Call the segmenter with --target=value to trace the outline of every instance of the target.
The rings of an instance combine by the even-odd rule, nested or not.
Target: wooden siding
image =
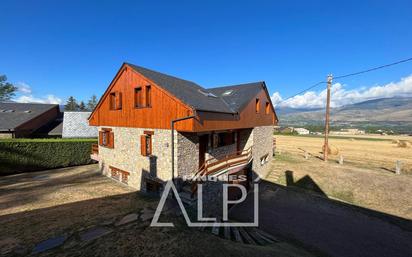
[[[194,115],[194,111],[188,106],[162,88],[124,64],[121,68],[100,100],[89,120],[89,124],[93,126],[106,126],[129,127],[161,129],[171,129],[170,124],[171,120],[188,116]],[[267,90],[263,88],[238,115],[230,114],[197,111],[197,120],[192,119],[178,122],[175,126],[175,130],[186,132],[198,132],[246,128],[252,128],[258,126],[265,126],[277,124],[277,117],[272,107],[267,115],[265,106],[266,102],[271,103]],[[151,107],[135,108],[135,88],[142,87],[142,96],[146,95],[145,89],[147,85],[151,85]],[[122,99],[121,110],[110,110],[110,93],[120,94]],[[260,112],[256,114],[256,99],[259,98],[260,108]],[[144,99],[143,104],[147,105]]]
[[[89,120],[90,125],[95,126],[107,126],[130,127],[166,129],[170,129],[170,124],[171,120],[192,115],[192,112],[190,108],[151,81],[141,75],[126,65],[123,65],[115,78],[110,85],[108,89],[103,96],[95,110],[92,114]],[[151,107],[135,108],[135,100],[134,92],[135,88],[140,86],[144,91],[146,85],[151,85]],[[119,92],[122,96],[122,110],[110,110],[110,103],[108,95],[113,92]],[[176,124],[176,129],[182,131],[192,131],[193,122],[189,120],[180,122]]]

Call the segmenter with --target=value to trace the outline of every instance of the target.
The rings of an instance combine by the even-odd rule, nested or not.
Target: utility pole
[[[326,106],[325,125],[325,131],[324,148],[323,153],[324,157],[324,161],[327,162],[328,160],[328,149],[329,151],[328,143],[329,125],[330,107],[330,91],[333,77],[330,73],[327,78],[327,99]]]

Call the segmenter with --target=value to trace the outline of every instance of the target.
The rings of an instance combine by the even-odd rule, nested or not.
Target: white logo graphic
[[[211,227],[215,226],[228,227],[258,227],[258,197],[259,193],[258,184],[254,183],[253,193],[254,203],[254,213],[253,222],[228,222],[228,204],[236,204],[242,202],[246,199],[247,193],[246,188],[240,184],[222,184],[223,188],[223,216],[222,220],[227,222],[217,222],[217,218],[209,217],[203,217],[203,202],[202,193],[203,191],[202,184],[198,184],[197,197],[197,218],[199,222],[193,222],[190,220],[186,210],[174,184],[172,181],[168,181],[166,185],[156,210],[150,226],[159,227],[174,227],[173,223],[163,222],[159,222],[159,218],[161,213],[170,191],[172,191],[184,216],[186,222],[189,227]],[[228,200],[228,187],[237,187],[242,193],[242,197],[236,201]]]

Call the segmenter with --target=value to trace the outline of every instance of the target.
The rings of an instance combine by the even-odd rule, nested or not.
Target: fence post
[[[401,173],[402,166],[402,162],[399,160],[397,160],[396,163],[396,169],[395,171],[397,175],[400,175]]]
[[[343,165],[344,161],[343,155],[340,155],[339,164],[342,165]]]

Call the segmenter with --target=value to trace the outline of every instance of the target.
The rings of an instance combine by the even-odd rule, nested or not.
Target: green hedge
[[[91,148],[91,144],[97,143],[97,139],[7,139],[5,140],[0,140],[0,175],[4,175],[31,171],[35,171],[49,169],[87,164],[94,162],[90,159]]]

